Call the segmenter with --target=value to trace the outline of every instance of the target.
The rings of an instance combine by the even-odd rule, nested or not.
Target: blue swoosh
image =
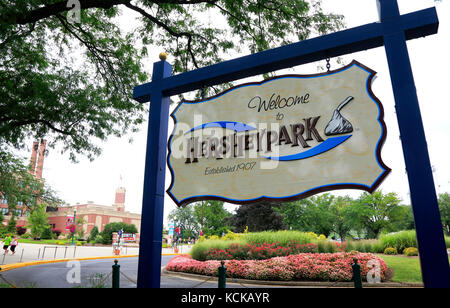
[[[288,161],[299,160],[307,158],[321,154],[334,148],[338,146],[344,142],[353,135],[347,135],[345,136],[341,136],[329,138],[319,145],[313,148],[301,153],[286,156],[276,157],[265,157],[272,160],[284,161]]]
[[[231,129],[237,132],[243,132],[253,130],[257,129],[256,128],[243,123],[238,122],[226,121],[220,121],[218,122],[212,122],[203,124],[195,127],[184,134],[186,134],[199,129],[210,128],[219,127],[229,129]]]

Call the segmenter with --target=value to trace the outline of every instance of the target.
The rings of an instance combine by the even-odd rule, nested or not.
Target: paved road
[[[62,288],[91,287],[106,279],[103,283],[104,287],[111,287],[112,282],[110,277],[106,278],[112,269],[113,259],[102,259],[98,260],[93,260],[79,261],[79,272],[80,282],[69,283],[71,279],[76,279],[76,275],[72,274],[76,271],[76,263],[63,262],[29,266],[2,272],[1,275],[10,282],[19,287],[58,288]],[[161,275],[161,288],[217,288],[217,281],[208,281],[207,277],[203,280],[193,280],[171,276]],[[138,257],[119,258],[121,273],[126,274],[120,276],[120,284],[121,288],[136,288]],[[227,287],[240,288],[258,286],[246,286],[238,284],[227,283]],[[164,267],[173,256],[162,256],[161,262]],[[0,284],[5,282],[0,279]]]

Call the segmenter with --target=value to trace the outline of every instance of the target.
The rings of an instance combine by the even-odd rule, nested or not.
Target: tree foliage
[[[220,236],[230,228],[226,223],[226,219],[232,215],[224,207],[224,203],[221,201],[216,201],[210,200],[199,202],[194,204],[194,216],[199,224],[202,231],[205,236],[209,236],[214,235]]]
[[[327,193],[298,201],[282,204],[276,211],[283,217],[283,221],[288,228],[308,232],[314,232],[318,234],[323,234],[328,237],[332,234],[337,234],[341,240],[345,240],[345,238],[351,234],[363,234],[369,238],[377,237],[382,231],[387,232],[393,232],[401,230],[414,229],[414,222],[412,216],[412,211],[410,206],[401,205],[401,199],[394,193],[389,193],[385,194],[381,191],[377,191],[372,194],[365,193],[361,194],[359,198],[353,199],[348,196],[334,196]]]
[[[438,201],[441,218],[443,228],[447,235],[450,235],[450,194],[448,193],[443,193],[439,195]]]
[[[306,38],[313,33],[323,34],[342,27],[342,16],[322,13],[320,1],[281,0],[164,0],[160,1],[136,0],[80,0],[80,19],[75,22],[69,17],[76,8],[68,7],[66,0],[33,0],[21,1],[5,0],[0,7],[0,92],[2,99],[0,106],[0,139],[16,147],[23,147],[26,137],[32,136],[37,139],[51,135],[49,146],[60,143],[63,151],[68,151],[74,161],[80,153],[93,158],[101,152],[92,139],[104,140],[110,135],[122,136],[126,132],[136,130],[144,119],[144,106],[131,100],[133,87],[148,78],[143,71],[141,61],[149,45],[160,46],[173,57],[175,73],[211,64],[223,60],[225,54],[242,46],[248,46],[252,53]],[[119,26],[118,19],[121,14],[128,14],[132,11],[138,14],[139,20],[133,30],[127,33]],[[213,18],[221,14],[226,21],[224,25],[213,21],[204,22],[208,10]]]
[[[102,243],[105,244],[111,244],[112,242],[112,233],[117,232],[122,229],[124,233],[131,233],[135,234],[139,232],[134,224],[128,224],[124,222],[114,222],[105,225],[102,232],[100,232],[100,236],[102,237]]]
[[[199,230],[199,225],[197,220],[194,214],[194,204],[189,204],[183,207],[178,207],[170,212],[168,216],[168,220],[175,223],[175,227],[179,227],[183,233],[187,231],[190,234],[198,234],[200,229]]]
[[[363,193],[354,203],[351,214],[354,220],[366,229],[368,236],[376,238],[385,227],[399,219],[398,211],[401,201],[395,192],[384,194],[380,191],[377,191],[372,194],[367,193]]]
[[[24,149],[29,139],[47,139],[49,148],[55,148],[68,153],[71,160],[76,162],[81,154],[92,160],[101,153],[101,142],[112,135],[120,137],[128,133],[137,131],[147,116],[148,108],[132,100],[132,89],[136,85],[149,79],[142,64],[150,46],[156,46],[170,54],[175,74],[208,65],[224,60],[230,52],[238,51],[243,47],[252,53],[307,38],[313,34],[320,35],[343,28],[343,17],[335,14],[325,14],[322,10],[320,1],[311,0],[82,0],[69,2],[80,5],[68,5],[68,0],[1,0],[0,8],[0,154],[7,157],[12,149]],[[132,13],[139,18],[135,23],[126,20],[127,26],[133,25],[129,31],[124,30],[123,17]],[[0,190],[13,201],[15,193],[10,186],[1,186]],[[9,172],[1,165],[0,176],[13,181],[15,174]],[[19,163],[9,157],[9,163]]]
[[[41,238],[41,237],[46,230],[50,228],[48,220],[48,215],[46,212],[46,206],[47,205],[43,204],[42,205],[38,205],[33,209],[28,217],[28,225],[27,227],[31,229],[31,235],[35,238]]]
[[[54,191],[40,179],[38,179],[29,172],[29,167],[24,163],[24,159],[19,158],[1,146],[0,147],[0,192],[3,198],[7,200],[9,209],[14,209],[19,204],[23,205],[29,210],[33,210],[41,201],[51,206],[55,205],[61,202]]]
[[[279,230],[286,229],[282,216],[273,209],[279,205],[274,202],[260,202],[248,205],[242,205],[238,208],[236,210],[235,214],[228,219],[227,223],[234,227],[234,232],[243,232],[248,228],[248,232],[254,232],[270,230]]]

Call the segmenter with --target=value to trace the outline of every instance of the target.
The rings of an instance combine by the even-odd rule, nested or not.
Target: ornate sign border
[[[391,171],[391,169],[385,165],[381,157],[381,150],[387,137],[387,129],[384,120],[384,109],[380,101],[373,92],[371,86],[377,72],[369,68],[354,59],[351,63],[339,69],[324,73],[303,75],[293,74],[278,76],[259,82],[254,82],[237,85],[214,96],[199,100],[182,100],[170,115],[174,121],[174,129],[168,141],[168,145],[167,164],[171,174],[171,183],[166,192],[179,207],[194,202],[208,200],[217,200],[235,204],[243,205],[266,201],[272,201],[286,202],[298,200],[311,196],[315,194],[334,190],[347,189],[359,189],[371,193],[375,191]],[[380,167],[384,170],[371,186],[355,183],[351,183],[331,184],[325,185],[304,191],[292,196],[282,197],[261,196],[253,199],[243,200],[235,200],[220,196],[210,195],[195,196],[179,200],[170,192],[174,185],[175,175],[170,162],[170,157],[172,152],[171,148],[171,144],[177,125],[177,119],[175,114],[182,104],[195,104],[207,102],[236,89],[248,86],[261,85],[270,81],[286,77],[307,78],[316,78],[326,76],[330,76],[344,71],[356,65],[369,73],[366,83],[366,90],[369,96],[377,105],[379,110],[378,121],[382,129],[381,136],[377,143],[375,157]]]

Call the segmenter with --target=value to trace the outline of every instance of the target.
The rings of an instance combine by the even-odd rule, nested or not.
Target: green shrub
[[[355,250],[355,247],[352,241],[347,241],[346,244],[345,248],[345,252],[349,252]]]
[[[372,246],[372,251],[370,252],[375,253],[382,253],[384,252],[383,245],[380,241],[378,241],[378,240],[374,242]]]
[[[92,241],[94,242],[96,238],[99,234],[99,231],[97,226],[94,226],[91,231],[89,235],[88,240],[89,241],[91,242]]]
[[[326,253],[327,251],[327,245],[326,241],[321,240],[317,242],[317,245],[318,253]]]
[[[243,236],[239,233],[235,233],[229,230],[227,230],[227,233],[223,236],[220,238],[223,240],[238,240]]]
[[[418,256],[418,249],[414,247],[409,247],[405,249],[404,248],[403,254],[407,255],[408,256]]]
[[[364,247],[364,251],[368,253],[371,252],[373,252],[372,243],[369,241],[363,243]]]
[[[450,237],[447,237],[446,235],[445,240],[446,248],[448,248],[449,250],[450,246]]]
[[[384,254],[389,255],[397,255],[398,253],[397,249],[393,247],[388,247],[384,250]]]
[[[355,250],[359,252],[365,252],[365,247],[363,242],[361,241],[356,241],[354,245]]]
[[[326,249],[327,253],[334,253],[338,251],[336,250],[338,250],[336,245],[335,244],[335,243],[325,240],[326,242]]]
[[[96,244],[102,244],[103,242],[103,237],[99,234],[95,237],[94,242]]]
[[[48,227],[49,228],[45,228],[41,235],[41,239],[52,239],[52,233],[50,228]]]
[[[256,244],[273,243],[278,242],[282,246],[287,246],[290,242],[295,241],[301,244],[305,244],[314,243],[317,239],[310,233],[303,232],[297,231],[288,231],[269,231],[249,233],[242,235],[242,239],[246,241],[250,244]]]
[[[227,249],[231,244],[236,243],[242,244],[245,245],[245,241],[240,240],[234,241],[229,241],[214,239],[207,239],[209,240],[204,240],[194,245],[191,250],[190,253],[193,259],[201,261],[205,261],[207,252],[210,249]]]
[[[396,248],[399,253],[402,253],[405,248],[412,247],[417,247],[416,235],[415,230],[408,230],[389,234],[381,235],[379,239],[383,245],[383,248],[391,247]]]

